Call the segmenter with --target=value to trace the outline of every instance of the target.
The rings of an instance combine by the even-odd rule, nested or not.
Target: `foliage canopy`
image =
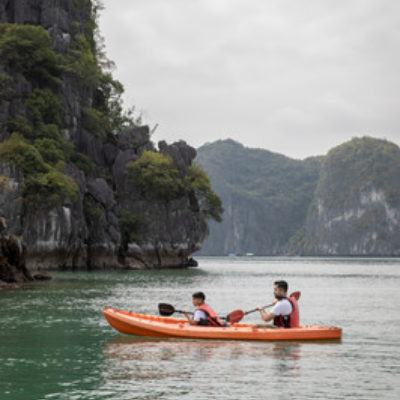
[[[9,24],[0,24],[0,59],[2,64],[6,66],[9,70],[22,73],[27,79],[38,83],[39,85],[55,83],[56,84],[60,83],[60,75],[62,71],[60,67],[60,57],[54,52],[50,35],[43,27],[31,25]]]

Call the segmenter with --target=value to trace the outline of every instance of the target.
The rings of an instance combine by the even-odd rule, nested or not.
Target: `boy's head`
[[[195,307],[197,307],[203,304],[205,300],[205,296],[203,292],[197,292],[192,295],[192,302]]]

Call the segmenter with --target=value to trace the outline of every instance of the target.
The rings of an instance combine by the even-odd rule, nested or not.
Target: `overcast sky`
[[[144,113],[144,121],[152,127],[159,124],[153,137],[156,142],[162,139],[172,142],[181,139],[196,147],[219,139],[232,138],[247,146],[263,148],[297,158],[326,153],[330,148],[355,136],[369,135],[386,138],[400,144],[400,1],[396,0],[104,0],[105,9],[100,17],[100,28],[105,40],[108,57],[116,63],[115,77],[125,85],[127,105],[134,105]]]

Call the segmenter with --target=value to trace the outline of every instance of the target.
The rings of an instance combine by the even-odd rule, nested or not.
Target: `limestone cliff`
[[[289,252],[291,238],[304,224],[309,206],[318,180],[321,159],[316,157],[305,160],[296,160],[262,149],[247,148],[232,140],[223,140],[202,146],[198,151],[197,159],[210,177],[213,187],[222,199],[225,211],[222,224],[210,223],[210,233],[200,253],[206,255],[226,255],[230,253],[240,254],[253,253],[257,255],[281,255]]]
[[[197,152],[183,141],[171,145],[161,142],[158,150],[151,140],[149,129],[123,110],[121,104],[122,87],[103,66],[109,64],[94,38],[96,29],[96,10],[90,0],[0,0],[0,215],[6,218],[11,232],[23,236],[26,247],[26,265],[31,269],[47,269],[64,268],[75,269],[108,268],[155,268],[188,266],[190,254],[199,249],[208,232],[206,219],[211,215],[203,200],[213,198],[206,177],[191,164]],[[156,195],[140,180],[140,173],[128,174],[147,155],[150,161],[148,165],[140,164],[154,182],[173,184],[179,188],[171,195]],[[168,164],[170,175],[166,176],[157,160]],[[202,191],[193,181],[194,177],[202,182]]]
[[[222,224],[210,223],[210,233],[200,253],[206,255],[226,255],[230,253],[242,254],[251,253],[258,255],[372,256],[400,256],[400,150],[398,146],[388,141],[366,137],[356,138],[333,149],[325,156],[301,160],[296,160],[261,149],[249,149],[232,140],[218,141],[198,148],[198,160],[210,176],[213,186],[223,201],[225,211]]]
[[[394,144],[387,141],[365,137],[354,139],[331,150],[325,158],[323,163],[319,180],[304,228],[293,240],[293,251],[298,254],[309,255],[372,256],[400,256],[400,148]]]

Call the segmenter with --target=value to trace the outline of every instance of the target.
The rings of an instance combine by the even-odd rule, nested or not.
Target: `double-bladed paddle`
[[[230,323],[236,323],[242,320],[244,316],[259,310],[256,308],[246,312],[242,310],[237,310],[230,312],[226,318],[222,317],[221,319],[223,319]],[[184,313],[187,311],[179,310],[175,309],[172,305],[165,303],[159,303],[158,308],[160,315],[165,316],[170,316],[175,313]],[[289,297],[293,297],[297,300],[300,298],[301,292],[296,290],[295,292],[291,293]],[[264,309],[272,306],[276,303],[272,303],[261,308]],[[193,315],[193,312],[187,312],[188,314]]]
[[[242,320],[244,316],[245,316],[258,310],[258,308],[256,308],[249,311],[245,312],[242,310],[236,310],[231,312],[226,318],[228,322],[232,323],[236,323]],[[289,297],[294,297],[297,301],[300,297],[301,293],[300,291],[296,291],[292,293],[291,293]],[[262,309],[269,308],[267,307],[272,307],[275,303],[270,304],[262,307]]]
[[[158,308],[160,315],[165,316],[169,316],[175,313],[184,313],[187,311],[180,310],[176,310],[172,305],[164,303],[159,303],[158,306]],[[191,312],[187,312],[188,314],[193,315],[193,313]]]

